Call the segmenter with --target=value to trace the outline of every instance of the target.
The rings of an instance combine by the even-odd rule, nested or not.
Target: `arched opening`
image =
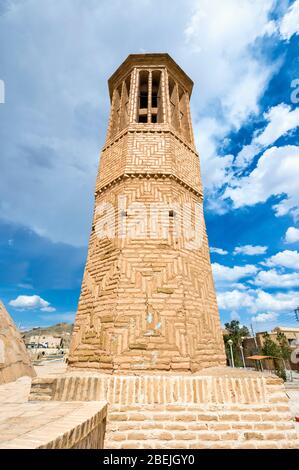
[[[149,72],[147,71],[140,71],[139,74],[139,84],[138,105],[139,103],[138,110],[138,122],[141,123],[147,123],[148,121],[148,84]]]
[[[158,123],[163,122],[162,98],[161,95],[161,72],[160,70],[156,70],[152,72],[152,79],[151,102],[151,122],[154,123]]]

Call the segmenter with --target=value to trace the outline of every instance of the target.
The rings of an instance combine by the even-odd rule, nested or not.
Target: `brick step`
[[[284,431],[276,432],[272,430],[268,431],[259,432],[247,430],[219,430],[219,432],[204,430],[193,430],[189,429],[183,430],[175,430],[171,431],[152,429],[150,430],[131,430],[126,432],[116,431],[112,432],[110,431],[107,436],[109,440],[114,441],[137,440],[146,440],[150,439],[157,440],[179,441],[183,440],[210,441],[238,441],[243,440],[247,441],[254,440],[273,440],[296,439],[297,435],[295,431]]]
[[[247,442],[218,441],[211,443],[212,442],[186,441],[187,440],[179,441],[163,441],[151,440],[143,441],[135,440],[118,442],[116,441],[110,441],[109,439],[105,441],[104,449],[179,449],[231,449],[229,448],[238,449],[282,449],[291,448],[298,449],[298,443],[285,441],[266,441],[254,440]]]
[[[136,412],[140,413],[151,412],[164,412],[169,414],[169,412],[174,413],[178,412],[195,413],[210,413],[212,412],[221,413],[225,411],[230,413],[241,412],[289,412],[290,409],[287,403],[274,404],[270,403],[254,404],[230,404],[229,407],[221,404],[213,406],[209,406],[208,412],[206,404],[198,404],[194,403],[190,404],[171,404],[167,405],[159,404],[138,404],[126,405],[111,404],[109,408],[110,413],[127,413]]]
[[[282,432],[295,429],[292,421],[286,422],[281,422],[273,423],[273,421],[265,422],[237,422],[233,423],[227,422],[188,422],[160,421],[156,422],[148,420],[149,421],[131,421],[115,422],[111,421],[107,423],[106,429],[106,433],[119,431],[120,432],[130,431],[136,429],[143,431],[157,430],[176,431],[184,431],[188,430],[195,431],[224,431],[237,430],[260,431],[270,431],[270,430]]]
[[[273,422],[280,421],[287,422],[293,418],[289,412],[272,412],[268,411],[262,412],[251,412],[247,411],[235,413],[233,412],[212,413],[191,411],[182,411],[172,412],[171,417],[169,416],[169,412],[165,411],[153,411],[149,413],[145,411],[140,412],[109,412],[109,422],[120,422],[127,421],[129,422],[136,421],[140,422],[145,421],[152,421],[157,423],[159,421],[168,422],[166,421],[176,422],[176,421],[189,423],[192,422],[204,422],[204,423],[212,421],[223,422],[227,421],[230,422],[266,422],[271,421],[273,426]]]

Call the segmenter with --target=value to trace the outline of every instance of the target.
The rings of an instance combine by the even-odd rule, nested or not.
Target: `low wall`
[[[287,401],[281,380],[272,376],[267,378],[261,377],[228,377],[198,376],[168,376],[164,375],[124,376],[95,375],[87,376],[82,374],[63,377],[40,377],[33,379],[30,396],[30,400],[86,401],[93,400],[107,401],[112,404],[138,404],[189,403],[220,403],[268,403],[272,401]]]
[[[90,373],[70,373],[57,377],[46,377],[33,379],[30,396],[30,400],[57,401],[79,401],[100,400],[108,403],[107,429],[104,444],[106,448],[299,448],[298,438],[290,412],[288,400],[282,380],[275,376],[267,376],[254,372],[227,369],[206,372],[201,375],[160,375],[124,376]]]

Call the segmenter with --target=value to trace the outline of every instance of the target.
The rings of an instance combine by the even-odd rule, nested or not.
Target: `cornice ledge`
[[[167,173],[167,172],[160,173],[158,172],[149,173],[151,172],[127,172],[129,173],[124,173],[115,178],[109,182],[98,188],[95,192],[95,197],[121,182],[130,179],[161,179],[163,180],[168,179],[173,180],[203,200],[203,192],[197,189],[190,185],[173,173],[171,172]]]

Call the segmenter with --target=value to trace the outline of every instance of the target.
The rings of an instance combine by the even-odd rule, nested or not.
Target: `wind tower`
[[[208,243],[202,212],[203,196],[198,155],[195,148],[190,111],[190,99],[193,82],[168,54],[135,54],[129,56],[109,79],[111,109],[106,141],[102,150],[95,192],[95,208],[86,264],[69,357],[69,368],[96,369],[102,372],[125,374],[147,372],[195,372],[203,368],[225,364],[225,356],[210,262]]]

